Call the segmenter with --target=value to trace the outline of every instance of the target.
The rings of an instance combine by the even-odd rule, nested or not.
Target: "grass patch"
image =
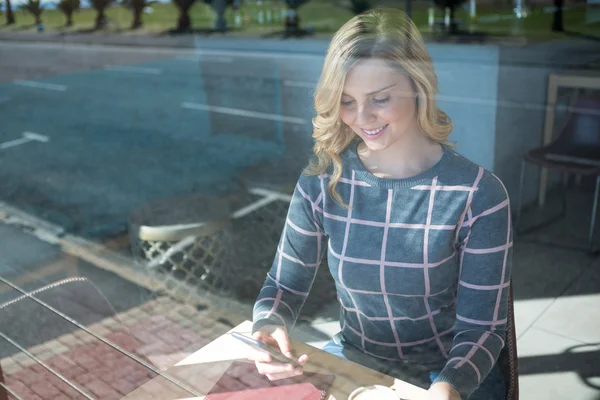
[[[540,7],[532,8],[529,16],[520,20],[515,18],[510,7],[480,6],[478,10],[478,21],[471,21],[466,8],[457,9],[456,17],[462,21],[465,29],[484,33],[493,36],[508,36],[547,40],[564,38],[563,34],[552,33],[550,29],[553,15],[551,11]],[[131,11],[122,6],[113,6],[107,12],[110,22],[103,32],[115,32],[133,34],[162,33],[174,28],[178,17],[178,9],[171,3],[159,3],[152,5],[152,12],[143,15],[143,28],[137,31],[129,30],[132,19]],[[253,3],[245,2],[240,11],[243,23],[242,27],[236,27],[233,9],[229,8],[226,15],[231,31],[227,34],[259,36],[283,31],[282,6],[276,2],[260,7]],[[313,0],[300,8],[299,12],[303,27],[312,29],[316,33],[323,36],[329,36],[343,25],[353,15],[350,11],[335,4],[334,0]],[[82,9],[74,15],[74,27],[64,28],[65,16],[57,10],[46,10],[42,17],[46,30],[50,32],[88,32],[93,30],[96,12],[92,9]],[[564,13],[565,28],[570,31],[592,36],[600,36],[600,22],[586,23],[588,8],[584,5],[568,7]],[[193,28],[200,30],[210,30],[214,21],[214,14],[211,8],[199,0],[191,10]],[[32,32],[36,30],[33,16],[21,10],[14,12],[18,23],[12,26],[0,25],[0,31],[15,31]],[[413,20],[423,33],[429,33],[427,4],[415,2],[413,9]],[[256,19],[262,10],[264,23],[260,25]],[[443,16],[440,10],[436,10],[436,18],[442,20]],[[267,13],[270,13],[270,22],[267,21]]]

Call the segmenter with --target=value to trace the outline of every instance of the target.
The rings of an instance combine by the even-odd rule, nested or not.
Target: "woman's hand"
[[[461,400],[461,396],[449,383],[443,382],[439,382],[434,384],[429,388],[428,393],[428,400]]]
[[[254,350],[247,358],[255,362],[258,372],[263,375],[266,375],[268,379],[272,381],[291,377],[301,375],[303,372],[302,368],[296,368],[291,364],[285,364],[278,361],[274,361],[270,355],[259,350]],[[263,327],[252,335],[255,339],[268,345],[277,348],[288,358],[293,358],[292,350],[286,328],[282,326],[268,325]],[[308,355],[303,355],[297,360],[299,364],[304,365],[308,360]]]

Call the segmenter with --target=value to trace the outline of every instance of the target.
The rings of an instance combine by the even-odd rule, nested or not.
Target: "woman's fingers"
[[[273,332],[271,336],[277,343],[278,347],[282,354],[289,358],[292,358],[292,350],[290,342],[286,331],[282,329],[278,329]]]
[[[248,350],[246,354],[246,358],[252,361],[267,362],[272,362],[272,357],[268,353],[264,351],[248,345]],[[272,346],[278,344],[269,334],[259,331],[252,335],[253,338],[265,344]]]
[[[302,367],[295,368],[293,364],[279,362],[267,353],[254,348],[249,354],[247,358],[255,362],[257,369],[259,373],[266,376],[271,380],[276,380],[288,378],[300,375],[303,373]],[[279,349],[280,352],[289,358],[294,359],[290,342],[285,327],[273,326],[267,326],[252,335],[256,340]],[[302,366],[308,361],[308,355],[303,355],[297,359],[298,363]]]
[[[267,362],[267,363],[272,361],[272,357],[267,353],[253,348],[249,348],[246,357],[249,360],[259,362]]]
[[[282,354],[289,358],[293,357],[292,353],[292,349],[287,332],[284,327],[266,327],[266,329],[258,331],[253,335],[254,338],[266,344],[279,349]]]
[[[295,370],[288,372],[281,373],[275,374],[266,374],[267,378],[272,381],[289,378],[292,377],[302,375],[303,371],[300,369],[295,369]]]
[[[306,363],[308,360],[308,355],[304,354],[305,355],[300,356],[298,360],[298,362],[302,365],[306,364]]]
[[[278,380],[300,375],[304,372],[302,368],[295,368],[292,364],[288,364],[276,362],[255,362],[256,366],[259,373],[267,376],[271,380]],[[307,363],[308,359],[308,355],[303,355],[296,361],[303,366]]]
[[[257,361],[256,364],[259,373],[264,375],[269,374],[276,374],[290,372],[294,370],[294,366],[290,364],[286,364],[277,362],[263,362]]]
[[[294,375],[293,372],[296,371],[302,372],[302,368],[296,368],[291,364],[282,363],[278,362],[263,362],[257,361],[256,365],[259,372],[264,375],[271,375],[275,376],[278,374],[283,374],[285,377]],[[308,355],[303,355],[297,360],[300,365],[305,365],[308,360]]]

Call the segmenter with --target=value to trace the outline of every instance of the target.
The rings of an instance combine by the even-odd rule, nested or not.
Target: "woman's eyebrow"
[[[387,86],[371,92],[370,92],[365,95],[369,96],[373,95],[390,88],[395,86],[398,84],[394,84]],[[342,93],[342,95],[346,96],[350,96],[348,94],[344,93]]]

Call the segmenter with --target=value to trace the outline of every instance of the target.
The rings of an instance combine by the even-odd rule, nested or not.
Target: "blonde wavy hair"
[[[342,175],[342,166],[341,155],[351,143],[360,138],[340,119],[340,103],[347,72],[360,60],[376,58],[386,60],[393,66],[410,78],[417,97],[416,111],[418,124],[422,131],[432,139],[446,145],[450,145],[447,139],[452,130],[452,123],[449,117],[436,106],[435,97],[438,90],[438,83],[432,62],[418,29],[408,16],[400,10],[383,8],[379,8],[357,15],[342,26],[334,36],[329,46],[320,78],[314,96],[314,105],[317,117],[313,118],[314,157],[305,171],[306,175],[318,175],[324,173],[333,166],[328,188],[329,195],[345,208],[342,198],[336,191],[336,187]]]

